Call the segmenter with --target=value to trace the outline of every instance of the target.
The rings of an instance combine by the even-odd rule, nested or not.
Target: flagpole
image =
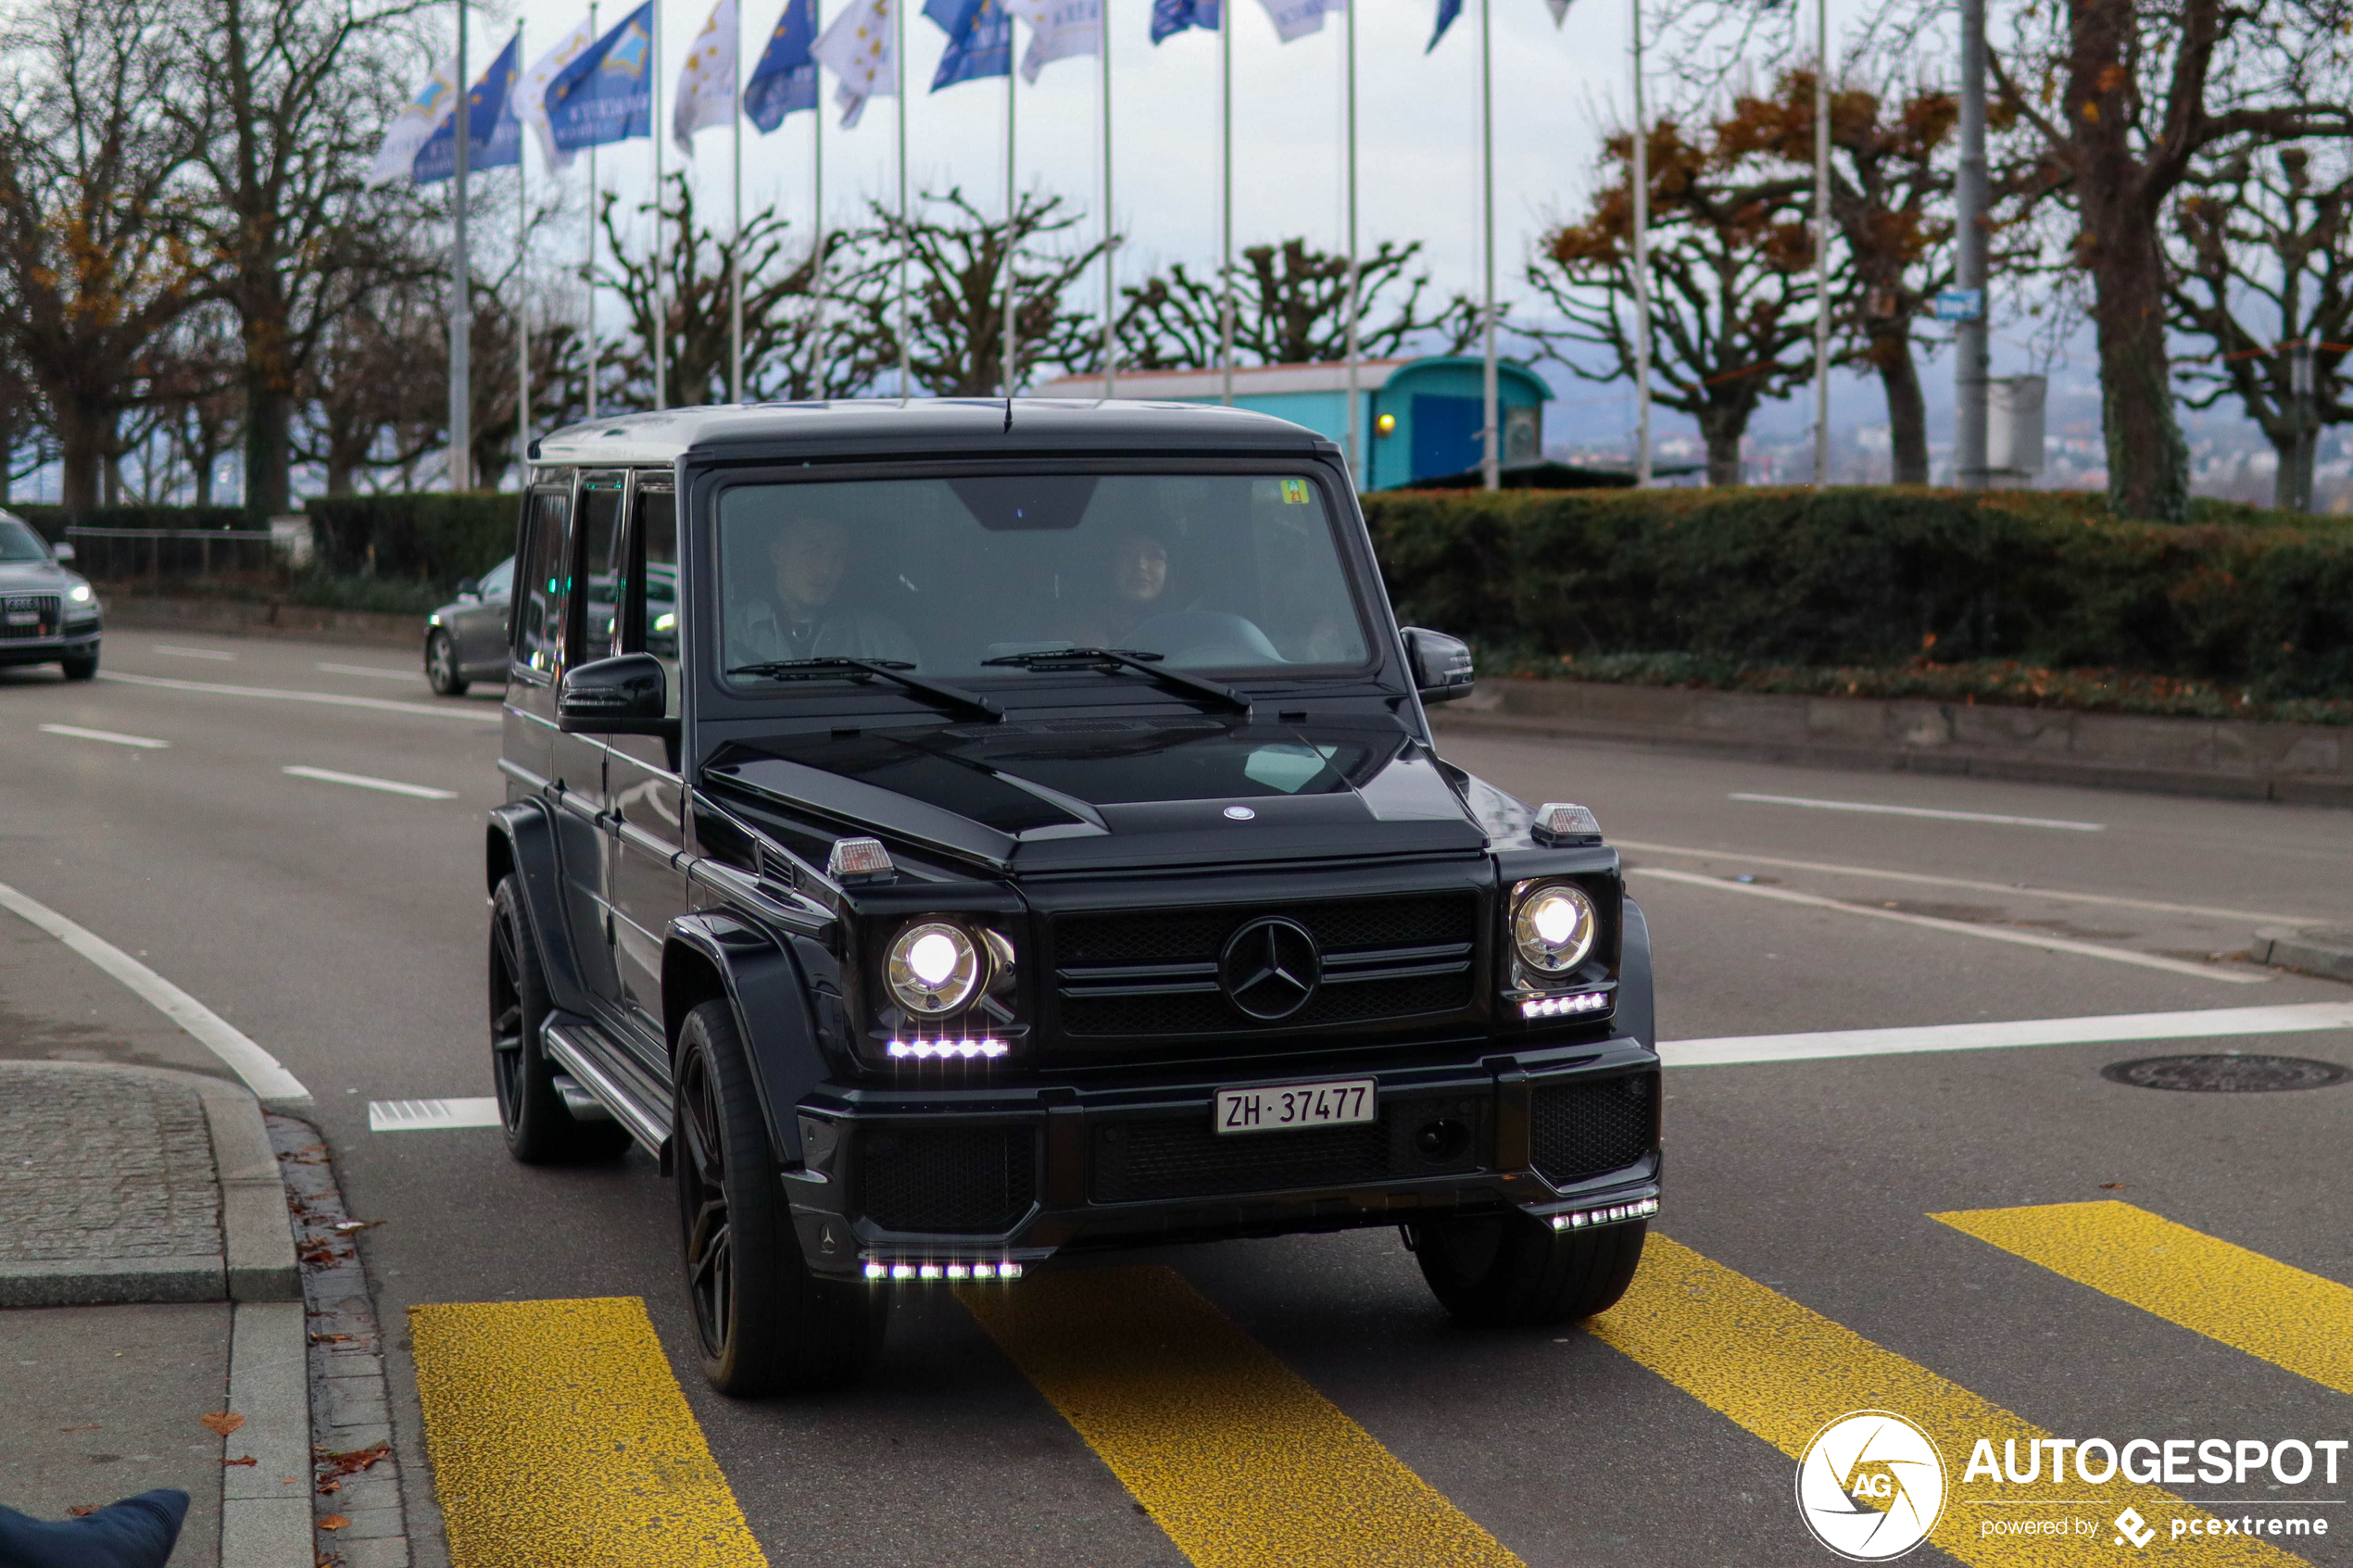
[[[1829,402],[1828,372],[1830,329],[1829,308],[1830,123],[1828,75],[1830,68],[1827,0],[1818,0],[1818,66],[1815,97],[1815,215],[1817,232],[1815,267],[1817,292],[1815,332],[1815,420],[1814,487],[1825,487],[1828,476]]]
[[[896,84],[898,205],[900,245],[899,258],[899,367],[901,403],[912,395],[910,328],[909,253],[912,246],[908,186],[907,102],[909,92],[906,54],[905,0],[887,0],[892,10],[894,70]]]
[[[654,408],[667,409],[667,323],[663,295],[668,250],[668,236],[663,207],[663,127],[660,112],[661,49],[661,19],[658,0],[653,0],[649,13],[651,25],[648,50],[648,107],[656,233],[652,257],[653,369]]]
[[[518,346],[518,415],[517,457],[523,483],[528,484],[532,418],[528,325],[528,248],[527,166],[528,151],[519,127],[516,165],[518,184],[518,248],[516,320]],[[523,61],[523,25],[518,20],[514,48],[519,69]],[[515,90],[510,82],[508,90],[510,95]]]
[[[731,96],[733,143],[732,188],[734,243],[731,268],[731,360],[730,402],[740,406],[744,401],[742,264],[743,230],[742,179],[743,124],[740,8],[736,17],[736,37],[731,41],[733,75]]]
[[[1642,0],[1630,0],[1634,127],[1632,142],[1633,258],[1636,334],[1637,443],[1635,471],[1636,485],[1647,486],[1653,479],[1652,408],[1651,387],[1652,330],[1647,259],[1649,207],[1646,124],[1642,59]]]
[[[598,416],[598,386],[600,349],[597,328],[597,287],[595,276],[599,190],[597,175],[597,144],[592,142],[587,148],[587,170],[588,199],[586,286],[586,375],[585,403],[586,418],[593,422]],[[589,34],[592,39],[600,36],[597,30],[597,0],[589,0]]]
[[[825,209],[824,200],[823,126],[825,111],[822,92],[823,74],[812,62],[817,96],[812,107],[812,193],[814,218],[810,284],[816,328],[812,358],[812,378],[810,393],[820,397],[831,396],[826,360],[825,232]],[[820,0],[810,0],[811,39],[821,37]]]
[[[1099,0],[1099,50],[1103,191],[1102,214],[1104,305],[1102,354],[1104,368],[1103,395],[1107,399],[1115,395],[1116,358],[1115,337],[1115,234],[1113,200],[1114,194],[1110,0]]]
[[[1500,489],[1501,445],[1495,301],[1495,237],[1491,67],[1491,0],[1480,0],[1481,60],[1480,65],[1484,300],[1482,389],[1483,421],[1482,483],[1487,490]]]
[[[1018,73],[1012,57],[1012,46],[1009,41],[1007,79],[1005,191],[1007,227],[1005,240],[1000,367],[1008,404],[1014,395],[1017,377],[1017,360],[1014,253],[1017,231],[1015,110]]]
[[[1220,341],[1221,404],[1230,406],[1233,400],[1234,345],[1235,329],[1232,265],[1233,199],[1231,82],[1232,69],[1232,18],[1234,0],[1218,0],[1220,42],[1221,192],[1221,251]]]
[[[470,261],[468,245],[467,207],[471,125],[468,55],[468,0],[457,0],[456,102],[452,123],[454,150],[452,295],[449,347],[448,425],[450,433],[449,486],[453,494],[470,488],[471,389],[470,360]]]
[[[1348,269],[1346,342],[1346,438],[1343,454],[1354,485],[1364,489],[1366,476],[1362,447],[1359,395],[1360,319],[1360,275],[1358,203],[1357,61],[1357,7],[1364,0],[1352,0],[1347,10],[1345,56],[1346,180]]]

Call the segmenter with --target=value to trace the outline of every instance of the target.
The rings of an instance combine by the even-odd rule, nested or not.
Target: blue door
[[[1482,398],[1418,393],[1412,399],[1411,480],[1419,480],[1461,472],[1478,466],[1483,455],[1479,435],[1484,403]]]

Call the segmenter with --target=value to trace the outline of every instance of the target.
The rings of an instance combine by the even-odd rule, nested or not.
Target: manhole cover
[[[2315,1088],[2338,1084],[2347,1077],[2347,1068],[2322,1060],[2264,1055],[2222,1054],[2157,1057],[2111,1064],[2101,1069],[2102,1076],[2117,1083],[2155,1089],[2202,1092],[2266,1092]]]

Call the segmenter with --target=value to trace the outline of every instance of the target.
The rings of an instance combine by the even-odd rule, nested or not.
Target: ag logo
[[[1925,1433],[1906,1418],[1887,1411],[1862,1411],[1841,1417],[1819,1430],[1806,1447],[1797,1470],[1796,1497],[1802,1518],[1818,1541],[1836,1554],[1854,1562],[1879,1562],[1900,1557],[1919,1544],[1934,1527],[1945,1502],[1946,1476],[1941,1457]]]

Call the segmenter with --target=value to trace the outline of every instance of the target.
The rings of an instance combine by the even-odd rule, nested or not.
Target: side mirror
[[[457,600],[464,602],[478,602],[482,596],[477,580],[469,579],[459,582],[454,590],[454,596]]]
[[[597,660],[568,671],[562,678],[558,699],[558,727],[562,733],[607,734],[667,734],[674,731],[676,721],[664,716],[667,704],[667,672],[652,654],[632,653]]]
[[[76,554],[75,548],[69,542],[60,542],[52,546],[53,559],[59,564],[69,563],[75,559]]]
[[[1475,684],[1472,655],[1466,644],[1457,638],[1425,628],[1403,628],[1402,636],[1421,700],[1427,703],[1451,700],[1469,694]]]

